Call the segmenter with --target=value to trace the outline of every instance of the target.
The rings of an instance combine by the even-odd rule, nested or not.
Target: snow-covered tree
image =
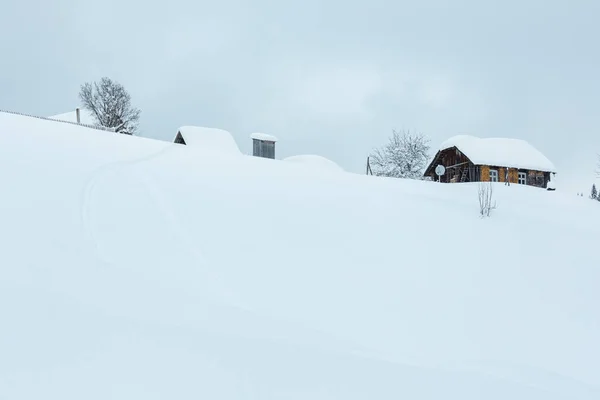
[[[390,177],[416,179],[423,179],[423,174],[427,164],[430,146],[429,145],[430,140],[422,134],[413,134],[408,131],[400,131],[393,130],[392,136],[389,138],[389,142],[380,149],[376,149],[370,157],[371,165],[374,175]]]
[[[109,128],[113,128],[117,132],[125,134],[132,135],[137,131],[139,119],[141,112],[140,110],[131,106],[131,99],[130,95],[121,84],[117,83],[104,76],[99,83],[85,83],[81,88],[79,95],[84,108],[90,111],[97,121],[99,125]]]
[[[596,187],[594,183],[591,190],[590,198],[596,200],[598,197],[598,192]]]

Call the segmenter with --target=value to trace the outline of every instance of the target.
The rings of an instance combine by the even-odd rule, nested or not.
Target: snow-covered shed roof
[[[275,136],[268,134],[264,133],[260,133],[256,132],[258,133],[252,133],[250,136],[251,138],[256,140],[265,141],[275,142],[278,140]]]
[[[297,163],[306,165],[310,167],[317,168],[321,170],[326,170],[340,172],[344,172],[344,170],[336,163],[324,157],[317,155],[298,155],[285,158],[283,161]]]
[[[551,172],[556,172],[556,168],[552,162],[538,150],[526,141],[520,139],[506,138],[480,138],[468,135],[457,135],[443,142],[438,150],[443,150],[454,147],[458,149],[476,165],[486,165]]]
[[[221,129],[204,127],[190,126],[184,126],[179,129],[173,142],[215,151],[220,153],[241,154],[238,146],[230,132]]]
[[[115,133],[112,129],[96,125],[79,124],[75,122],[68,121],[18,112],[4,110],[0,110],[0,120],[8,126],[12,126],[15,130],[22,129],[27,129],[32,131],[36,129],[41,130],[69,132],[88,132],[91,130],[97,131],[98,130],[111,132]]]
[[[51,117],[45,117],[37,115],[33,115],[20,112],[11,111],[5,110],[0,110],[0,113],[8,115],[14,115],[27,118],[45,121],[53,123],[59,123],[72,125],[80,127],[106,131],[110,132],[114,132],[114,130],[94,123],[93,124],[79,123],[66,119],[62,119]]]
[[[80,119],[79,123],[85,125],[94,126],[98,124],[93,114],[87,110],[82,108],[79,108],[80,115]],[[75,108],[73,111],[52,116],[50,116],[47,118],[60,121],[77,123],[77,112]]]

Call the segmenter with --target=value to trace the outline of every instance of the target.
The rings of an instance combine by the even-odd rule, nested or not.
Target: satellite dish
[[[441,176],[445,174],[445,167],[442,165],[440,164],[436,166],[435,171],[435,172],[438,176],[438,182],[441,182]]]

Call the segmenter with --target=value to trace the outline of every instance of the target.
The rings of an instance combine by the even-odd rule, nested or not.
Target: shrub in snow
[[[492,210],[496,208],[496,204],[493,200],[493,187],[491,182],[489,183],[480,183],[478,189],[478,194],[480,214],[483,217],[489,217]]]
[[[590,198],[596,200],[598,196],[597,188],[596,187],[594,183],[592,186],[590,197]]]
[[[423,173],[427,165],[430,140],[421,134],[412,134],[407,131],[399,132],[394,129],[387,145],[380,149],[376,149],[370,157],[370,163],[374,175],[399,178],[418,179],[423,179]]]

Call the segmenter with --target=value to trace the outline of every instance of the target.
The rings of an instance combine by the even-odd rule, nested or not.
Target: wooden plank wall
[[[498,171],[498,181],[503,183],[506,182],[506,172],[507,168],[505,167],[485,166],[481,166],[481,180],[485,182],[490,182],[490,177],[489,173],[490,169],[494,169]],[[509,168],[509,183],[518,183],[518,169],[514,168]]]
[[[481,166],[481,181],[484,182],[489,182],[490,180],[490,174],[489,176],[490,167],[488,166]]]
[[[527,184],[529,185],[543,187],[545,183],[545,181],[544,172],[530,170],[528,171],[527,180]],[[540,178],[539,180],[539,184],[537,183],[538,181],[538,177]]]
[[[518,184],[518,169],[514,168],[510,168],[509,171],[509,182],[512,183]]]

